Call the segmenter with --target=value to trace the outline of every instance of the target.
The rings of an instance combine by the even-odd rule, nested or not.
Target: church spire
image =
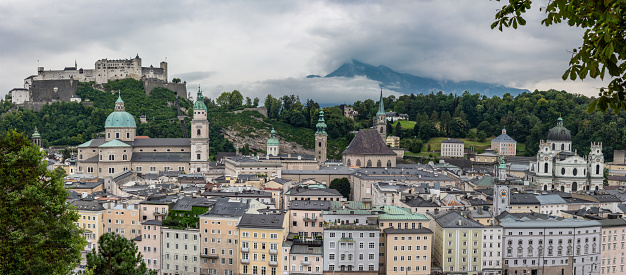
[[[383,93],[382,88],[381,86],[381,91],[380,95],[379,106],[378,110],[377,115],[385,115],[385,112],[383,100]]]
[[[328,134],[326,132],[327,125],[325,123],[323,110],[320,110],[319,115],[318,123],[316,125],[317,130],[316,134],[320,134],[324,135]]]

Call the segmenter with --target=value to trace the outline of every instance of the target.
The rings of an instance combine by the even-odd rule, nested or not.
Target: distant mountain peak
[[[382,65],[376,66],[353,59],[341,65],[341,66],[334,71],[324,77],[346,77],[350,78],[358,76],[364,76],[372,80],[380,82],[383,87],[405,94],[420,93],[424,94],[442,91],[446,93],[462,94],[463,92],[467,91],[473,94],[478,93],[484,95],[491,96],[495,95],[500,96],[509,93],[514,96],[524,92],[530,92],[527,90],[508,87],[501,84],[479,82],[477,81],[462,81],[438,80],[395,71],[387,66]]]

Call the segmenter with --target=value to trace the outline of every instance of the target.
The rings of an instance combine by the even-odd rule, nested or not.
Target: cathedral
[[[207,108],[203,101],[203,95],[199,88],[193,108],[194,113],[191,123],[191,138],[151,138],[144,136],[136,136],[136,120],[130,113],[126,112],[123,100],[120,95],[115,104],[114,110],[107,118],[105,122],[105,137],[91,140],[78,146],[78,152],[77,165],[79,173],[91,174],[101,178],[114,175],[124,171],[135,171],[139,173],[157,173],[161,171],[168,171],[175,170],[190,174],[196,173],[200,174],[207,173],[209,169],[209,123],[207,119]]]
[[[591,143],[590,152],[587,156],[579,156],[576,150],[572,151],[572,143],[570,130],[563,126],[563,118],[558,118],[556,126],[550,129],[546,141],[540,141],[539,150],[536,156],[536,162],[531,164],[530,177],[532,182],[536,183],[542,191],[547,191],[556,190],[564,192],[575,192],[581,190],[598,190],[602,188],[603,181],[604,159],[601,143]]]

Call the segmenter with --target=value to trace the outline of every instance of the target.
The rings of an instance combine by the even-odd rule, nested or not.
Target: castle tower
[[[265,153],[269,156],[277,156],[279,153],[279,142],[277,138],[276,137],[276,133],[274,129],[273,127],[270,133],[271,137],[268,139],[267,144],[267,153]]]
[[[105,139],[107,142],[116,139],[124,141],[134,141],[136,134],[136,122],[134,118],[130,113],[126,112],[123,100],[121,99],[121,95],[118,95],[118,99],[115,103],[114,111],[108,116],[105,122],[105,130],[106,134]]]
[[[167,83],[169,82],[168,77],[168,66],[167,62],[163,61],[161,62],[160,63],[160,68],[164,69],[163,70],[164,81]]]
[[[382,87],[380,96],[378,112],[377,112],[374,124],[381,137],[384,143],[385,141],[386,143],[386,128],[387,126],[386,117],[383,100],[382,91]]]
[[[38,131],[36,126],[34,132],[32,135],[32,142],[36,145],[41,148],[42,147],[41,142],[41,136]]]
[[[316,158],[318,162],[323,163],[327,160],[327,134],[326,130],[327,126],[325,123],[323,109],[319,113],[319,117],[318,122],[316,125],[317,130],[315,136],[315,150]]]
[[[495,217],[506,211],[510,211],[510,191],[508,185],[494,185],[493,204],[493,213],[494,217]]]
[[[196,100],[193,107],[194,114],[191,123],[190,143],[191,145],[190,168],[191,173],[204,173],[208,172],[210,159],[209,158],[209,144],[210,140],[209,135],[209,123],[207,119],[207,108],[204,102],[202,92],[199,87]]]
[[[587,160],[588,168],[588,174],[590,178],[590,188],[598,190],[602,187],[604,176],[603,178],[604,166],[604,156],[602,150],[602,143],[598,143],[592,142],[590,148],[590,152],[588,156],[588,162]]]

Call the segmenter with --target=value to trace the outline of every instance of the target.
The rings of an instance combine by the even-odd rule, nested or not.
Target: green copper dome
[[[569,130],[563,126],[563,120],[560,116],[557,120],[557,125],[549,130],[547,138],[547,140],[552,141],[563,141],[570,142],[571,140],[571,134],[570,130]]]
[[[196,110],[201,110],[201,109],[206,111],[207,109],[207,108],[204,102],[202,93],[199,85],[199,88],[197,94],[196,102],[194,104],[193,109]]]
[[[279,142],[277,138],[276,137],[276,133],[274,129],[273,127],[270,133],[271,135],[267,142],[267,146],[279,146]]]
[[[115,111],[110,114],[107,118],[105,122],[105,128],[121,128],[119,127],[128,128],[136,128],[136,123],[134,118],[132,115],[125,111],[124,107],[124,103],[119,95],[116,102]]]
[[[376,115],[385,115],[384,103],[383,102],[382,88],[381,87],[381,92],[380,96],[379,105],[378,111]]]
[[[32,133],[32,138],[40,138],[41,136],[38,131],[36,126],[33,135]]]
[[[325,135],[327,134],[326,129],[327,129],[327,125],[325,123],[323,110],[322,109],[319,113],[319,117],[318,122],[316,125],[317,132],[315,133]]]

